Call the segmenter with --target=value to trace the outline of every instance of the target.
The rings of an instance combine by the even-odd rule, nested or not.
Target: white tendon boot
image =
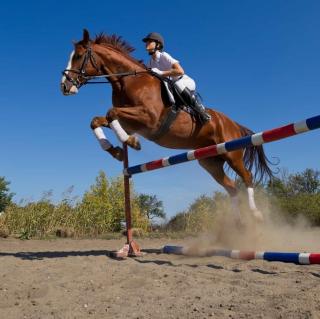
[[[134,135],[131,135],[129,136],[124,129],[123,129],[118,120],[113,120],[110,124],[111,129],[113,130],[120,142],[125,143],[126,143],[131,147],[134,149],[139,150],[141,149],[141,146],[138,137]]]
[[[253,214],[253,215],[257,221],[261,222],[265,219],[264,218],[261,212],[257,209],[254,198],[254,189],[251,187],[247,187],[248,195],[249,206]]]
[[[99,128],[95,128],[93,131],[100,145],[103,150],[108,152],[115,158],[120,161],[123,161],[123,152],[122,148],[118,147],[113,147],[113,146],[106,137],[101,127],[97,127]]]
[[[95,128],[93,131],[102,149],[106,151],[110,149],[112,146],[112,145],[108,140],[105,135],[101,127],[97,127],[99,128]]]
[[[111,129],[112,129],[121,143],[125,143],[128,140],[129,136],[125,131],[120,124],[118,120],[113,120],[110,124]]]

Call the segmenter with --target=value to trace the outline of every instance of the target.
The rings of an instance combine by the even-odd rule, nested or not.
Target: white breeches
[[[179,92],[183,92],[186,86],[190,91],[195,91],[196,87],[195,81],[193,79],[186,75],[183,75],[181,79],[180,79],[175,82],[175,86],[178,88]]]

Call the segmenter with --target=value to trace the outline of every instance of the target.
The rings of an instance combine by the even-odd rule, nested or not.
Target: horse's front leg
[[[106,137],[101,127],[108,127],[109,125],[108,121],[107,121],[106,117],[94,117],[91,122],[90,126],[98,141],[102,149],[106,151],[112,155],[115,158],[120,161],[123,161],[124,154],[123,153],[123,149],[120,147],[114,147]]]
[[[139,150],[141,149],[141,146],[138,137],[134,135],[128,135],[126,131],[123,128],[117,119],[110,122],[110,128],[113,130],[120,142],[125,143],[134,149]]]
[[[145,106],[135,106],[133,107],[130,106],[126,107],[115,107],[109,110],[107,114],[107,120],[110,124],[109,123],[110,128],[114,131],[120,142],[128,144],[131,147],[137,150],[141,150],[141,146],[137,136],[133,135],[128,135],[127,131],[128,132],[137,132],[144,128],[148,127],[150,124],[150,119],[149,112],[147,112]],[[126,130],[125,132],[124,127]]]

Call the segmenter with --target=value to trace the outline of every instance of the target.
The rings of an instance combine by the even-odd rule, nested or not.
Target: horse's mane
[[[104,45],[103,44],[112,46],[115,49],[127,55],[128,55],[135,50],[129,43],[122,39],[122,37],[115,34],[109,35],[106,34],[102,32],[100,34],[96,35],[96,37],[93,42],[96,44]]]
[[[93,43],[101,45],[109,46],[128,57],[132,61],[141,65],[144,66],[143,61],[134,59],[130,54],[136,49],[131,46],[131,45],[120,36],[116,35],[117,34],[108,35],[102,32],[100,34],[96,35],[96,37],[93,41]]]

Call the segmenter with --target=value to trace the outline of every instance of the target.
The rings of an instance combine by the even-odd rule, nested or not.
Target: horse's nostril
[[[65,83],[61,83],[61,87],[60,85],[62,93],[67,93],[67,87]]]

